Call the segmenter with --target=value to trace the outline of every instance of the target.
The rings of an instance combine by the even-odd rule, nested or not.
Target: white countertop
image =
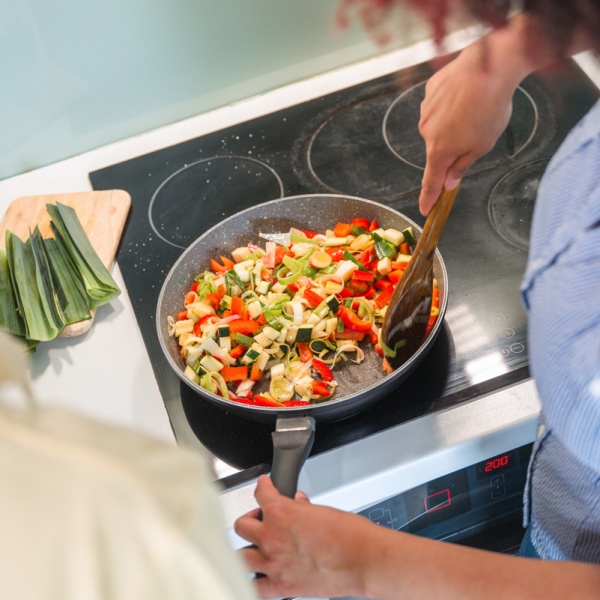
[[[132,428],[169,441],[174,441],[174,436],[127,293],[123,293],[108,305],[100,308],[89,332],[77,338],[59,339],[41,344],[30,359],[30,379],[39,402],[43,404],[57,403],[82,412],[91,417]],[[20,196],[85,191],[92,190],[88,177],[88,173],[255,117],[425,61],[436,54],[431,43],[421,43],[414,46],[328,73],[128,139],[10,178],[0,181],[0,216],[4,213],[11,202]],[[447,51],[459,50],[477,34],[473,29],[448,37]],[[577,58],[596,82],[600,82],[598,67],[590,56],[584,55]],[[125,286],[117,264],[112,269],[113,277],[124,291]]]

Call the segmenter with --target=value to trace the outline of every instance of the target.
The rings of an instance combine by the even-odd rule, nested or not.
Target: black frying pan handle
[[[275,431],[272,433],[273,445],[273,459],[271,471],[271,478],[276,489],[283,495],[294,499],[297,488],[300,471],[312,448],[315,434],[315,421],[313,417],[307,416],[300,417],[278,417]]]
[[[314,418],[306,416],[304,417],[277,417],[276,430],[272,433],[273,447],[273,458],[271,472],[271,479],[276,489],[284,496],[294,498],[296,493],[300,471],[312,448],[315,434],[315,422]],[[265,576],[260,573],[255,573],[257,579]],[[262,510],[258,518],[262,519]]]

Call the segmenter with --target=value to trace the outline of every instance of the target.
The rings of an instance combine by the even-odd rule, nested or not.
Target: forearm
[[[464,600],[486,598],[493,600],[511,600],[515,598],[548,600],[575,597],[579,600],[598,598],[600,591],[600,566],[577,563],[556,562],[514,557],[426,539],[386,529],[384,535],[372,532],[378,539],[376,553],[371,548],[365,557],[362,594],[366,597],[384,600],[404,597],[416,600],[455,600]]]
[[[489,69],[502,79],[508,85],[516,86],[525,77],[533,72],[553,64],[562,58],[568,57],[593,47],[586,34],[581,28],[576,28],[571,39],[564,48],[560,48],[553,39],[549,39],[549,35],[535,17],[525,13],[518,13],[508,21],[505,27],[492,30],[473,45],[484,59],[484,64],[489,64]]]

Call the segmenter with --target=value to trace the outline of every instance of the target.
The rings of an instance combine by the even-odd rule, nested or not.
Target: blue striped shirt
[[[597,103],[571,132],[551,161],[540,183],[531,232],[528,264],[521,289],[529,320],[529,345],[531,372],[536,382],[542,405],[539,429],[529,469],[529,479],[525,497],[525,523],[530,525],[532,543],[542,558],[600,563],[600,103]]]

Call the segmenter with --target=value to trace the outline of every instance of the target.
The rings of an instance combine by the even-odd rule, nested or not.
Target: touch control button
[[[495,476],[490,479],[491,495],[491,499],[496,499],[501,497],[506,494],[506,489],[504,475],[500,473],[500,475]]]

